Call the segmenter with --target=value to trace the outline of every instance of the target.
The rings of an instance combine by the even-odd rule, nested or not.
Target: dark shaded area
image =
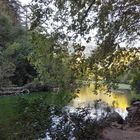
[[[31,66],[27,60],[21,60],[23,61],[18,61],[16,64],[16,69],[14,73],[14,76],[12,77],[11,78],[12,83],[18,86],[22,86],[29,83],[33,81],[37,74],[35,69]]]

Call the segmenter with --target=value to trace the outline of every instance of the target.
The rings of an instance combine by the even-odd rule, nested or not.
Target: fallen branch
[[[0,96],[7,95],[13,95],[24,94],[28,94],[32,92],[46,91],[50,91],[58,93],[59,89],[60,88],[54,85],[48,85],[37,83],[30,83],[28,84],[27,84],[21,87],[4,87],[0,88]]]

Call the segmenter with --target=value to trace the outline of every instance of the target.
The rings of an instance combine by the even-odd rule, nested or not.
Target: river
[[[91,107],[95,104],[92,104],[96,101],[95,100],[101,101],[106,103],[122,116],[124,119],[127,115],[127,113],[126,108],[129,107],[130,103],[130,101],[132,98],[131,94],[129,93],[118,93],[113,92],[109,93],[103,92],[103,90],[101,90],[98,94],[94,94],[94,86],[92,83],[90,86],[86,86],[82,87],[79,91],[80,92],[76,94],[79,96],[75,98],[71,103],[71,105],[75,108],[79,108],[77,107],[84,108],[89,106]],[[101,108],[98,109],[101,110]]]
[[[70,102],[69,105],[67,105],[65,109],[72,113],[78,113],[80,112],[79,108],[83,108],[88,110],[89,111],[87,115],[87,117],[90,117],[99,119],[101,118],[103,113],[105,114],[105,108],[109,106],[109,107],[117,112],[121,115],[124,120],[127,115],[127,113],[126,108],[129,107],[130,103],[130,101],[132,98],[131,94],[129,93],[117,93],[113,92],[109,93],[105,92],[104,87],[103,89],[98,91],[98,94],[94,94],[94,84],[90,84],[90,86],[85,86],[81,88],[80,89],[78,94],[76,91],[77,97]],[[61,117],[59,118],[55,117],[57,118],[53,118],[53,122],[57,123],[56,124],[56,126],[58,122],[60,122]],[[49,134],[46,134],[46,138],[41,140],[53,140],[47,135]],[[95,102],[98,101],[99,101],[98,108],[95,109]]]

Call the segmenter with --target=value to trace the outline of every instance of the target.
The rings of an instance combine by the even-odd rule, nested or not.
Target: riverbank
[[[109,126],[111,127],[108,127],[104,128],[103,132],[102,133],[103,139],[101,140],[139,140],[140,138],[140,100],[137,100],[132,102],[130,107],[128,109],[127,107],[128,114],[127,119],[126,117],[125,123],[121,124],[116,123],[118,122],[114,122]]]
[[[108,127],[109,128],[105,128],[103,132],[103,139],[101,140],[139,140],[140,139],[140,127],[136,128],[131,128],[124,130],[121,129]],[[137,130],[138,128],[139,130]]]

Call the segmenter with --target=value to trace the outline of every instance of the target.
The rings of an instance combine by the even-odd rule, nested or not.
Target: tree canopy
[[[78,34],[84,35],[87,34],[92,30],[96,28],[97,30],[97,35],[96,35],[98,44],[99,43],[104,41],[104,40],[116,43],[124,42],[125,41],[130,43],[131,42],[139,37],[140,19],[139,8],[140,4],[139,0],[132,1],[126,0],[120,0],[122,1],[114,0],[107,0],[103,1],[99,0],[82,0],[84,1],[79,0],[75,1],[71,0],[65,0],[43,1],[35,0],[32,7],[33,12],[32,16],[33,20],[31,28],[32,27],[33,28],[43,24],[48,30],[50,27],[55,31],[59,31],[63,33],[67,30],[67,32],[73,31],[77,37]],[[92,34],[91,37],[93,37]],[[112,44],[109,45],[112,46]]]
[[[2,40],[0,43],[1,46],[7,46],[7,41],[11,46],[15,41],[20,47],[19,51],[16,51],[15,56],[17,59],[13,60],[15,64],[19,64],[19,58],[23,58],[30,62],[34,67],[37,71],[39,80],[45,82],[54,82],[58,83],[61,81],[71,81],[72,75],[74,80],[75,79],[83,75],[84,72],[85,76],[89,70],[95,75],[99,76],[94,76],[93,80],[98,79],[98,77],[102,77],[106,81],[111,83],[117,80],[117,78],[121,73],[125,72],[133,67],[139,67],[139,47],[137,42],[140,40],[140,1],[138,0],[133,1],[127,0],[103,0],[105,1],[97,0],[76,0],[78,1],[70,0],[33,0],[30,5],[31,11],[30,23],[31,21],[30,29],[28,32],[20,30],[20,31],[15,28],[5,19],[1,20],[1,31],[3,32],[1,36]],[[79,40],[85,40],[88,42],[92,42],[95,49],[91,52],[91,56],[87,59],[84,55],[85,48]],[[61,74],[62,67],[66,73],[62,76]],[[14,10],[19,7],[15,0],[17,7],[12,6]],[[18,38],[18,36],[21,32],[22,36],[21,38]],[[11,29],[15,30],[13,33]],[[70,75],[65,77],[64,75]],[[16,12],[18,13],[18,9]],[[64,80],[65,78],[68,80]]]
[[[31,30],[41,31],[42,27],[44,29],[43,32],[52,36],[53,35],[57,36],[57,39],[63,42],[67,40],[67,41],[71,41],[76,42],[79,37],[84,39],[88,42],[94,38],[95,42],[96,49],[94,49],[92,55],[89,59],[90,59],[89,66],[92,72],[97,74],[103,77],[105,81],[110,81],[115,80],[118,75],[130,69],[130,64],[138,68],[139,62],[138,55],[135,53],[139,54],[138,43],[136,42],[140,41],[140,1],[138,0],[133,1],[127,0],[103,0],[105,1],[97,0],[76,0],[78,1],[70,0],[57,0],[49,1],[51,0],[44,1],[34,0],[32,6],[32,17]],[[93,32],[96,32],[94,36]]]

